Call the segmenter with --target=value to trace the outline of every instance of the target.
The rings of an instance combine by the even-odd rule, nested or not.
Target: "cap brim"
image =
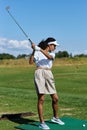
[[[60,45],[58,44],[57,42],[56,44],[52,44],[58,46]]]
[[[52,44],[56,46],[58,46],[60,45],[56,42],[58,41],[52,41],[54,42],[49,42],[48,45],[51,45]]]

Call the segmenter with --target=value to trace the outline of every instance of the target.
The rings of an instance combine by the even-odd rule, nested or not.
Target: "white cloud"
[[[11,54],[15,56],[18,56],[20,54],[30,54],[32,50],[31,47],[31,46],[28,40],[26,40],[20,41],[11,39],[3,38],[0,37],[0,53],[7,53]],[[85,50],[80,50],[82,51],[74,50],[72,53],[72,55],[81,54],[87,54],[87,49]],[[62,50],[64,50],[63,48]],[[56,51],[58,51],[57,49]]]
[[[85,50],[84,53],[87,54],[87,50]]]
[[[8,53],[12,54],[16,56],[20,54],[29,54],[31,52],[31,48],[30,44],[28,40],[18,41],[19,40],[14,40],[10,39],[10,40],[6,38],[0,38],[0,53]]]

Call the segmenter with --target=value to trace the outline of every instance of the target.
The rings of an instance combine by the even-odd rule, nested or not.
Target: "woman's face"
[[[56,49],[56,45],[52,44],[50,44],[49,47],[49,51],[54,51]]]

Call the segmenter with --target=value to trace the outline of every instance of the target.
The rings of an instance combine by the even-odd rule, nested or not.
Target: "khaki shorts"
[[[55,84],[53,75],[51,71],[51,70],[42,69],[38,69],[35,71],[35,75],[34,80],[37,93],[42,94],[55,94],[56,92]]]

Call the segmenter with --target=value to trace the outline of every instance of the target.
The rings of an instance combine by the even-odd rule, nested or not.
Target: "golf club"
[[[31,40],[22,28],[13,16],[10,12],[9,9],[11,8],[8,6],[7,5],[6,10],[10,16],[13,20],[23,33],[27,39],[28,39],[31,44],[33,43]]]

